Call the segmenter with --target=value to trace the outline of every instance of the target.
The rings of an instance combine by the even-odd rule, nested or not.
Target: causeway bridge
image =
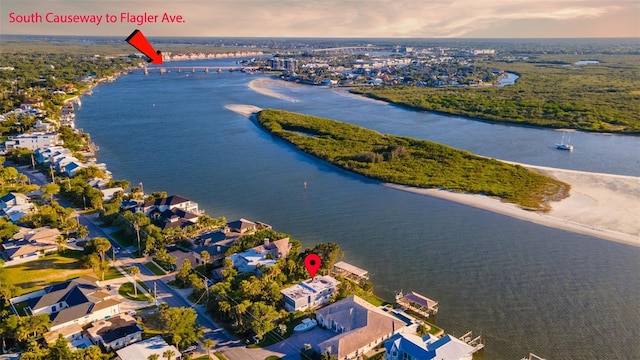
[[[168,72],[187,73],[205,72],[203,73],[218,72],[229,71],[231,72],[235,71],[250,72],[256,71],[260,68],[257,67],[245,66],[146,66],[142,68],[129,69],[129,72],[138,71],[143,71],[145,75],[147,75],[152,72],[157,72],[161,74],[164,74]]]

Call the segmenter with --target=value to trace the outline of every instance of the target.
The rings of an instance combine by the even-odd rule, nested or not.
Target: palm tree
[[[152,354],[148,356],[147,360],[158,360],[160,356],[157,354]]]
[[[59,185],[54,183],[49,183],[42,185],[40,189],[43,195],[48,196],[49,198],[49,202],[52,202],[53,198],[53,196],[59,193],[60,189]]]
[[[204,250],[200,254],[203,261],[203,270],[206,276],[206,264],[209,260],[210,259],[210,255],[208,251]]]
[[[137,297],[137,283],[136,279],[138,274],[139,276],[140,270],[137,266],[133,265],[128,270],[129,274],[132,275],[133,279],[133,283],[134,291],[135,296]]]
[[[210,357],[211,356],[210,352],[211,348],[215,346],[216,345],[215,341],[214,341],[210,339],[205,339],[203,342],[203,346],[206,351],[207,351],[207,355]]]
[[[63,252],[63,251],[65,248],[66,239],[62,236],[58,236],[56,239],[57,249],[59,253]]]
[[[97,237],[93,239],[93,244],[97,252],[99,252],[101,257],[101,263],[102,265],[105,261],[105,255],[107,251],[111,248],[111,243],[105,238],[99,237]],[[102,266],[102,281],[104,281],[104,266],[100,265]]]
[[[175,352],[173,350],[169,349],[165,351],[162,356],[168,360],[171,360],[171,356],[172,358],[175,354]]]

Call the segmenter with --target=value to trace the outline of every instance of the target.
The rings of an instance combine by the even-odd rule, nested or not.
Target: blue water
[[[577,149],[572,153],[557,151],[552,146],[561,139],[561,132],[483,123],[462,118],[412,111],[355,97],[325,88],[274,86],[275,90],[298,100],[292,103],[258,94],[246,86],[255,76],[227,72],[219,73],[128,75],[94,90],[94,96],[83,98],[83,106],[77,114],[77,126],[89,132],[100,148],[100,161],[106,162],[116,178],[125,178],[135,183],[142,181],[147,192],[163,190],[196,200],[211,215],[235,219],[241,217],[270,223],[279,231],[290,233],[307,247],[319,241],[335,241],[345,250],[345,260],[369,271],[377,293],[390,301],[397,290],[416,291],[439,301],[440,311],[435,321],[449,332],[460,336],[470,329],[486,338],[485,359],[519,359],[531,352],[552,359],[640,359],[640,276],[640,249],[550,228],[441,200],[386,188],[379,183],[340,170],[304,154],[265,133],[252,122],[224,108],[233,103],[279,108],[338,119],[384,132],[429,139],[496,158],[546,166],[640,176],[640,137],[571,133],[571,141]],[[223,62],[188,62],[192,66],[211,64],[222,66]]]

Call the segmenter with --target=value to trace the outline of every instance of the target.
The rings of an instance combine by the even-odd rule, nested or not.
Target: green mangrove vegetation
[[[519,74],[519,78],[515,84],[502,87],[456,87],[430,88],[410,86],[388,86],[359,88],[350,90],[358,94],[421,110],[436,111],[492,121],[524,125],[557,128],[569,128],[589,131],[640,134],[640,57],[633,55],[590,55],[586,57],[562,55],[546,56],[541,55],[519,60],[489,61],[477,64]],[[597,64],[576,65],[577,60],[597,60]]]
[[[387,182],[426,188],[437,188],[499,197],[505,201],[517,204],[523,208],[535,210],[548,210],[547,202],[564,198],[568,193],[569,185],[518,166],[479,156],[443,145],[428,141],[396,136],[386,135],[360,127],[332,120],[279,110],[268,109],[258,113],[257,121],[272,134],[285,140],[303,151],[347,170],[369,177]]]

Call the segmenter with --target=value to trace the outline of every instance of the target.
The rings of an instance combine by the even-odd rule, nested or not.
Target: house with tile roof
[[[96,320],[113,316],[120,313],[120,301],[102,289],[94,278],[85,276],[48,286],[43,289],[11,299],[12,305],[25,302],[25,306],[17,306],[21,308],[27,308],[26,312],[31,315],[48,314],[51,320],[51,326],[49,330],[53,331],[74,324],[82,326]]]
[[[394,335],[403,331],[406,327],[406,323],[369,303],[363,299],[354,295],[320,309],[315,312],[318,325],[337,333],[334,337],[328,339],[314,346],[314,350],[321,354],[328,353],[333,355],[340,359],[355,359],[367,352]]]
[[[240,273],[247,272],[255,272],[258,266],[264,266],[268,267],[274,265],[277,259],[286,257],[291,249],[290,238],[284,238],[279,240],[271,242],[270,239],[265,239],[264,244],[255,247],[244,252],[233,254],[228,257],[233,263],[233,267],[237,268]]]
[[[422,338],[412,334],[403,334],[395,334],[392,338],[385,342],[385,359],[390,360],[404,360],[409,359],[432,360],[472,360],[475,351],[474,347],[448,334],[440,338],[435,337],[429,334]]]

